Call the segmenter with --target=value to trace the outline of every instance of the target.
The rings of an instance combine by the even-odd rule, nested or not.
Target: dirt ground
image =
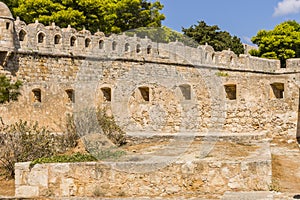
[[[15,190],[14,179],[8,178],[5,176],[3,174],[0,178],[0,196],[14,196],[15,192]],[[2,173],[3,171],[4,170],[0,170]]]
[[[271,144],[272,160],[272,173],[273,181],[271,190],[287,193],[299,193],[300,189],[300,155],[299,146],[297,142],[291,140],[279,138],[274,138]]]

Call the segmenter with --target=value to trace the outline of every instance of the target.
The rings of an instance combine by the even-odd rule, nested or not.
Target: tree
[[[5,76],[4,75],[0,75],[0,102],[1,104],[7,102],[11,101],[15,101],[17,100],[19,95],[20,95],[19,89],[22,85],[21,81],[17,81],[14,83],[12,83],[10,79],[9,79]]]
[[[294,21],[287,21],[282,23],[278,25],[272,30],[268,31],[264,30],[259,31],[256,36],[252,37],[251,41],[255,44],[257,44],[259,48],[258,50],[251,50],[249,53],[254,56],[275,59],[279,59],[281,62],[281,66],[285,68],[285,62],[287,59],[296,57],[299,58],[300,56],[300,24],[293,20]]]
[[[130,29],[134,29],[140,27],[161,27],[161,21],[165,19],[165,16],[159,12],[164,7],[159,1],[151,3],[146,0],[12,0],[14,1],[4,0],[4,4],[5,2],[11,10],[14,16],[18,16],[27,23],[32,23],[37,20],[44,24],[49,24],[54,21],[59,27],[65,27],[70,24],[70,25],[80,31],[84,27],[92,32],[96,32],[98,30],[102,31],[106,34],[115,33],[119,33]]]
[[[135,29],[130,30],[125,32],[125,34],[129,36],[133,36],[136,35],[136,36],[141,38],[145,38],[146,36],[154,42],[160,43],[164,43],[177,42],[175,41],[182,42],[185,46],[197,47],[198,45],[193,39],[173,30],[172,29],[165,26],[153,28],[142,27]]]
[[[208,44],[212,46],[216,51],[220,51],[230,49],[238,55],[244,53],[244,49],[243,45],[238,37],[234,36],[232,37],[228,32],[224,31],[220,31],[220,28],[216,25],[211,26],[207,25],[204,21],[198,21],[198,25],[193,25],[188,28],[184,28],[181,30],[185,33],[184,34],[192,38],[197,41],[200,45]]]

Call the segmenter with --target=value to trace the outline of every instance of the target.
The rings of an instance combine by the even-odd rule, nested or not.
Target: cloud
[[[299,13],[300,11],[300,0],[283,0],[277,4],[277,6],[274,11],[273,16],[283,16],[285,15]]]

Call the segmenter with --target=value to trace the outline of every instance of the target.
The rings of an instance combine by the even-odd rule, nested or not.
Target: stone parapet
[[[267,191],[271,183],[272,170],[271,169],[271,157],[269,148],[267,143],[260,143],[257,150],[246,157],[241,159],[231,158],[221,160],[210,156],[203,159],[194,159],[190,160],[180,159],[174,162],[168,163],[168,156],[164,161],[140,162],[136,161],[126,162],[105,162],[71,163],[37,164],[31,170],[28,163],[17,163],[15,167],[16,171],[16,197],[26,197],[45,196],[58,198],[61,197],[141,197],[145,196],[152,197],[174,197],[178,196],[191,197],[200,196],[206,194],[216,194],[221,195],[227,191]],[[143,171],[139,171],[136,169],[142,169]]]

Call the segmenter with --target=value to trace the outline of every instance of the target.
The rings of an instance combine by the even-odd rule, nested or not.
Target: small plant
[[[120,146],[126,143],[125,132],[117,125],[113,116],[109,116],[107,115],[105,110],[103,109],[98,109],[97,114],[97,118],[99,122],[101,128],[103,132],[115,145]]]
[[[37,164],[48,163],[63,163],[78,162],[82,162],[97,161],[97,159],[93,156],[89,154],[86,154],[76,153],[72,155],[57,155],[49,157],[44,157],[33,160],[30,164],[30,168]]]
[[[20,81],[19,80],[13,83],[10,79],[3,75],[0,75],[0,102],[1,104],[12,101],[17,101],[18,97],[20,94],[19,90],[22,85],[22,82]]]
[[[79,137],[76,131],[76,128],[74,120],[74,116],[71,114],[67,114],[66,119],[66,137],[68,145],[69,146],[73,147],[77,145],[77,141],[79,138]]]
[[[104,194],[105,193],[101,192],[101,190],[97,187],[96,186],[93,192],[93,195],[96,197],[104,196]]]
[[[106,150],[102,150],[92,151],[94,156],[98,159],[101,160],[111,159],[115,160],[126,154],[126,152],[124,151],[109,149],[104,149]]]
[[[269,191],[272,191],[279,192],[280,190],[279,182],[277,180],[273,179],[271,184],[269,186]]]
[[[215,73],[216,76],[223,77],[227,77],[230,75],[226,72],[219,71]]]

